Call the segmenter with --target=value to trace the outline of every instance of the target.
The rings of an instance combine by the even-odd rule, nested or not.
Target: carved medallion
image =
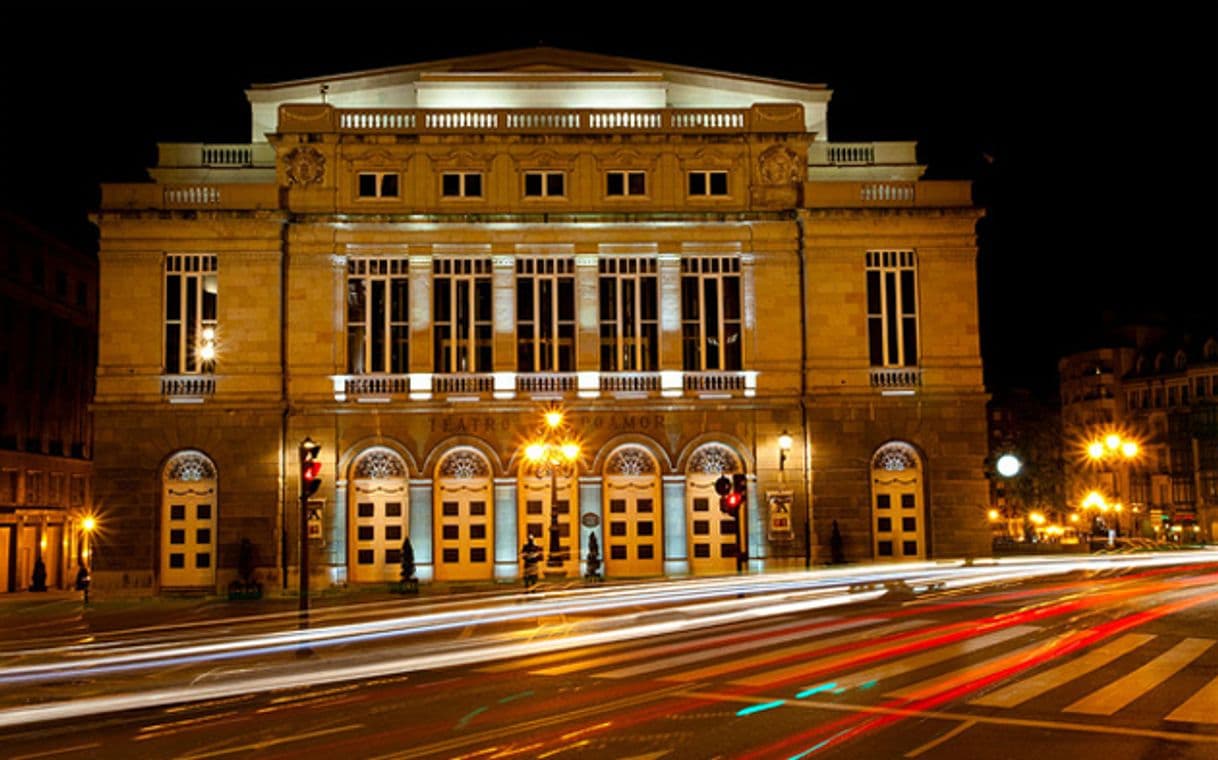
[[[775,145],[763,152],[759,158],[760,175],[763,182],[768,185],[783,185],[801,181],[802,177],[802,170],[798,156],[791,150],[785,146]]]
[[[325,157],[317,149],[310,147],[297,147],[285,155],[286,173],[289,185],[306,185],[321,182],[324,176],[325,168]]]

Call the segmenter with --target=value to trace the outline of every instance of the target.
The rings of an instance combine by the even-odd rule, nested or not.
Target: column
[[[517,544],[518,534],[517,491],[515,478],[496,478],[494,484],[494,563],[494,576],[496,580],[505,579],[516,579],[519,575],[519,548]]]
[[[513,372],[517,369],[516,362],[515,329],[515,288],[514,271],[515,257],[508,255],[494,255],[492,259],[493,327],[493,370],[497,372]]]
[[[432,257],[428,255],[413,255],[409,257],[410,339],[410,361],[409,365],[411,373],[429,373],[433,372],[432,325],[432,302],[433,278]]]
[[[409,536],[415,553],[416,575],[420,581],[430,581],[434,579],[433,510],[433,485],[430,479],[410,480],[409,491]]]
[[[595,530],[600,550],[602,575],[605,552],[605,541],[602,496],[602,484],[599,476],[583,476],[579,478],[580,532],[579,555],[581,563],[587,560],[588,553],[589,537]],[[595,516],[597,527],[591,528],[586,525],[583,518],[590,514]],[[587,566],[580,566],[578,575],[582,575]]]
[[[660,335],[660,369],[680,371],[682,366],[681,324],[680,255],[676,253],[660,253],[657,258],[659,295],[660,301],[659,323]]]
[[[599,329],[598,256],[583,254],[575,256],[575,282],[577,345],[576,370],[587,372],[599,371]]]
[[[765,523],[761,509],[761,500],[758,493],[758,480],[751,474],[748,478],[747,504],[748,556],[749,556],[748,569],[752,572],[761,572],[765,570],[766,551],[767,543],[765,539],[764,527]]]
[[[689,566],[685,493],[685,477],[681,475],[665,475],[662,479],[662,488],[664,535],[664,571],[666,575],[687,575],[691,571]]]
[[[336,584],[346,584],[348,576],[347,553],[347,520],[348,480],[336,481],[334,508],[325,514],[323,532],[327,539],[322,561],[328,566],[330,581]]]

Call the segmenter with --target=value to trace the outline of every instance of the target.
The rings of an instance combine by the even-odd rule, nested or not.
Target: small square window
[[[720,556],[724,558],[733,557],[737,556],[737,547],[735,543],[722,543]]]
[[[375,516],[375,505],[372,503],[359,503],[357,507],[358,516],[362,518],[370,518]]]
[[[705,520],[695,520],[692,524],[692,531],[694,535],[709,535],[709,521]]]
[[[477,198],[482,196],[482,175],[478,173],[453,172],[443,174],[441,188],[443,197],[462,197]]]
[[[211,541],[211,530],[206,528],[196,530],[196,543],[200,545],[210,545]]]
[[[169,540],[170,544],[180,545],[185,543],[185,530],[181,529],[172,529],[170,532],[170,538]]]
[[[210,520],[212,515],[212,508],[210,504],[198,504],[196,510],[196,516],[198,520]]]
[[[916,541],[903,541],[903,552],[904,556],[916,556],[918,552],[918,546]]]
[[[654,535],[654,523],[650,521],[639,521],[636,526],[638,536],[650,536]]]
[[[442,516],[459,516],[459,503],[455,502],[442,502]]]
[[[171,553],[169,556],[169,568],[180,569],[185,568],[185,555],[182,553]]]
[[[544,506],[542,501],[538,500],[530,500],[526,502],[526,514],[531,515],[540,515],[544,514]]]
[[[210,568],[211,564],[210,559],[211,555],[207,552],[195,554],[195,565],[196,569],[203,569]]]
[[[626,512],[626,500],[615,499],[610,501],[610,513],[618,514]]]
[[[903,493],[901,496],[901,507],[905,509],[911,509],[916,507],[916,501],[915,494],[909,493]]]
[[[400,549],[389,549],[385,551],[385,563],[389,565],[401,564],[402,552]]]
[[[487,560],[487,553],[485,548],[478,547],[476,548],[471,548],[470,553],[470,559],[471,563],[485,563]]]
[[[398,525],[385,526],[385,541],[402,541],[402,526]]]
[[[470,538],[476,540],[485,540],[487,536],[487,526],[480,524],[470,525]]]
[[[565,175],[561,172],[525,172],[524,193],[526,197],[561,197],[565,195]]]
[[[375,564],[375,550],[368,549],[366,550],[359,550],[357,554],[357,563],[361,565],[370,565]]]
[[[566,500],[557,500],[554,504],[554,512],[560,515],[565,515],[570,513],[570,503]]]
[[[614,545],[610,547],[610,558],[614,560],[623,560],[627,559],[627,546]]]
[[[902,520],[902,530],[906,532],[915,532],[917,529],[917,522],[916,518],[908,517],[904,517]]]
[[[639,499],[636,503],[637,512],[642,513],[651,513],[654,511],[653,502],[651,499]]]
[[[402,503],[390,502],[385,504],[385,513],[386,517],[401,517],[402,513]]]
[[[363,541],[370,541],[375,540],[375,526],[358,526],[358,540]]]
[[[700,544],[694,544],[694,558],[710,558],[710,544],[698,543]]]
[[[453,548],[447,548],[442,550],[442,561],[445,563],[459,563],[459,549]]]
[[[888,517],[881,517],[877,519],[877,532],[891,532],[892,528],[892,520]]]
[[[469,503],[469,514],[472,516],[486,516],[486,503],[482,501],[475,501]]]
[[[460,526],[452,525],[446,525],[442,527],[442,540],[458,540],[460,536]]]
[[[627,524],[624,522],[615,521],[610,523],[610,536],[627,536]]]
[[[358,176],[358,197],[363,198],[395,198],[399,196],[399,177],[397,173],[379,172],[361,172]]]
[[[876,507],[879,509],[889,509],[891,506],[891,498],[889,494],[878,494],[876,497]]]
[[[879,541],[877,545],[877,552],[879,556],[885,557],[889,557],[893,556],[893,541]]]
[[[611,197],[634,196],[642,196],[646,194],[646,173],[642,171],[611,171],[606,173],[606,195]]]
[[[185,520],[185,512],[186,508],[185,505],[170,505],[170,520]]]
[[[692,508],[696,512],[704,512],[709,511],[709,500],[705,498],[694,498]]]
[[[734,535],[736,531],[737,523],[735,520],[720,520],[720,535]]]
[[[713,196],[722,197],[728,195],[728,173],[724,171],[691,171],[688,175],[688,195],[693,196]]]
[[[642,544],[637,547],[638,560],[649,560],[654,558],[654,547],[649,544]]]

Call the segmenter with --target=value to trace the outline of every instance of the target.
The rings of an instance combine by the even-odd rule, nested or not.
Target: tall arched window
[[[217,478],[215,466],[207,456],[197,451],[183,451],[170,458],[162,472],[162,504],[160,582],[161,588],[194,588],[215,586],[217,508]]]

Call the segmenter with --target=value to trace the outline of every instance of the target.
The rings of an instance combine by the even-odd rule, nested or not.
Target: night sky
[[[834,90],[829,115],[831,140],[916,140],[929,178],[974,179],[976,200],[989,214],[979,227],[982,348],[990,390],[1023,385],[1050,396],[1056,385],[1056,357],[1087,346],[1115,324],[1151,320],[1200,334],[1218,332],[1218,23],[1212,3],[1153,4],[1153,13],[1118,15],[1112,3],[1074,11],[1065,3],[936,11],[908,2],[899,11],[868,3],[837,10],[826,4],[793,15],[780,4],[752,7],[758,20],[646,20],[627,4],[580,6],[605,16],[592,24],[575,19],[571,8],[529,17],[480,12],[466,5],[458,15],[404,13],[411,3],[373,11],[258,11],[205,7],[161,23],[163,12],[111,11],[81,17],[76,10],[10,21],[0,59],[6,105],[0,127],[6,151],[0,162],[0,205],[93,252],[97,238],[85,215],[98,204],[98,183],[145,180],[159,141],[247,141],[249,120],[243,90],[249,85],[543,44],[828,85]]]

